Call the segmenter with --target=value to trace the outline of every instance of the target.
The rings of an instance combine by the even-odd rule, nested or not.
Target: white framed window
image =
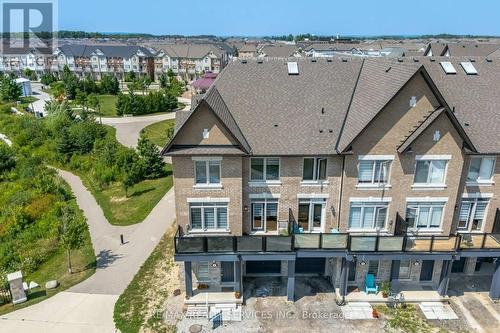
[[[299,205],[297,222],[299,226],[303,231],[308,232],[319,232],[323,230],[326,212],[326,199],[299,199]]]
[[[304,158],[303,163],[303,181],[322,181],[326,180],[327,176],[327,158]]]
[[[374,275],[376,278],[378,274],[379,265],[379,261],[377,260],[369,260],[368,263],[368,272],[366,273]]]
[[[439,158],[430,158],[425,156],[421,158],[417,157],[416,165],[415,169],[414,182],[413,186],[416,187],[420,186],[424,187],[428,186],[433,187],[445,187],[445,181],[448,159],[441,159],[437,156],[435,156]]]
[[[277,157],[256,157],[250,159],[250,180],[259,182],[260,181],[279,181],[280,175],[280,159]]]
[[[221,185],[221,160],[195,160],[195,185]]]
[[[392,160],[360,160],[358,164],[358,184],[387,184],[388,182],[389,172]]]
[[[255,199],[251,201],[252,225],[252,231],[277,231],[278,221],[278,200],[274,199]]]
[[[459,214],[458,229],[460,231],[481,231],[483,226],[487,208],[489,202],[489,198],[464,198],[461,202],[460,210]]]
[[[467,182],[486,183],[491,183],[495,165],[496,158],[492,156],[485,156],[481,157],[471,157],[468,172],[467,178]]]
[[[365,202],[361,201],[357,202],[351,202],[350,206],[349,225],[349,230],[369,230],[373,231],[377,230],[384,229],[386,225],[388,206],[388,202],[375,202],[367,201]]]
[[[210,262],[206,261],[199,261],[197,267],[197,275],[196,275],[198,282],[208,282],[210,281],[209,272],[209,268]]]
[[[408,202],[406,212],[406,221],[410,229],[440,229],[442,222],[444,214],[444,210],[445,202]]]
[[[220,202],[212,202],[214,203],[206,202],[193,202],[189,204],[190,208],[190,226],[193,231],[202,230],[204,231],[229,230],[228,217],[228,203]]]

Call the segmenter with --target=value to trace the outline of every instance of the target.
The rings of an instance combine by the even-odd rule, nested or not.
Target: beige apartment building
[[[245,279],[253,277],[279,277],[286,286],[288,300],[294,301],[295,279],[304,276],[322,276],[328,279],[340,297],[356,297],[364,292],[368,274],[377,282],[390,281],[394,292],[421,291],[433,299],[446,296],[451,274],[491,275],[490,298],[500,298],[500,224],[498,179],[500,171],[496,158],[500,154],[498,108],[500,97],[491,90],[500,83],[500,62],[484,58],[456,58],[366,59],[337,57],[325,59],[255,60],[236,61],[228,65],[192,111],[177,113],[176,133],[162,153],[172,157],[175,186],[178,233],[175,240],[176,260],[184,265],[187,303],[206,302],[208,295],[234,294],[232,302],[244,302]]]

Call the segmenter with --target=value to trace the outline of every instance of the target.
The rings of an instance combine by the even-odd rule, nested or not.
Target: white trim
[[[395,155],[359,155],[358,158],[358,160],[393,160],[395,159]]]
[[[297,194],[297,196],[298,199],[316,199],[314,198],[321,199],[327,199],[329,198],[329,194],[325,194],[307,193],[301,193]]]
[[[324,186],[329,185],[329,181],[326,180],[322,181],[306,180],[302,180],[300,183],[301,186]]]
[[[249,162],[249,186],[253,186],[252,183],[263,184],[261,183],[267,184],[271,184],[274,182],[279,182],[279,185],[281,185],[281,180],[280,182],[282,168],[281,157],[275,156],[267,156],[263,157],[255,156],[254,157],[250,157]],[[274,180],[268,180],[267,177],[267,159],[278,159],[278,166],[279,170],[278,175],[278,179]],[[255,159],[262,159],[263,161],[263,179],[252,179],[252,160],[254,160]]]
[[[249,194],[249,198],[252,199],[279,199],[281,195],[280,193],[257,193],[259,194],[251,193],[253,194]]]
[[[415,183],[411,185],[411,188],[414,190],[443,190],[447,188],[447,185],[443,183]]]
[[[222,160],[222,156],[193,156],[192,159],[194,161],[220,161]]]
[[[452,159],[452,155],[448,154],[444,154],[446,155],[416,155],[416,160],[450,160]]]
[[[467,181],[465,182],[466,186],[471,187],[491,186],[495,185],[495,182],[491,180],[478,180],[476,181]]]
[[[477,192],[475,193],[463,193],[462,198],[467,199],[485,198],[493,198],[494,194],[492,193],[485,193]]]
[[[222,184],[218,183],[220,184],[197,184],[193,185],[193,188],[197,190],[220,190],[223,188]]]
[[[248,182],[248,186],[251,187],[260,187],[277,186],[281,186],[282,184],[283,183],[279,180],[271,180],[269,181],[252,181]]]
[[[393,198],[389,197],[381,197],[383,198],[377,197],[350,197],[349,200],[349,202],[391,202]]]
[[[444,203],[448,202],[449,197],[431,197],[427,196],[425,197],[408,197],[406,198],[406,202],[444,202]]]
[[[192,229],[188,230],[188,234],[193,235],[215,234],[230,234],[230,230],[228,225],[228,229]]]
[[[208,197],[202,197],[198,198],[187,198],[187,202],[190,203],[228,203],[230,202],[230,198]]]
[[[357,189],[362,190],[384,190],[392,188],[392,185],[388,184],[380,183],[358,183],[356,186]]]

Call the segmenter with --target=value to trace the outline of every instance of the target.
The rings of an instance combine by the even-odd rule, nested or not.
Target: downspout
[[[337,227],[338,232],[340,232],[340,224],[341,212],[342,202],[344,179],[345,159],[345,155],[342,155],[341,177],[340,181],[339,190],[339,195],[337,211],[337,224],[336,229]]]

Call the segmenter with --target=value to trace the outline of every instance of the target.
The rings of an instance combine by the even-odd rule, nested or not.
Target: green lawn
[[[175,332],[175,327],[166,325],[160,316],[155,315],[157,309],[161,309],[169,294],[173,292],[166,287],[166,281],[171,278],[171,270],[174,265],[173,254],[173,239],[176,229],[173,225],[162,238],[150,256],[141,267],[131,282],[115,304],[114,313],[114,319],[116,327],[123,333],[135,333],[140,331],[155,332]]]
[[[115,95],[99,95],[98,98],[100,105],[100,112],[103,117],[115,117],[117,116],[116,111],[116,104],[118,97]]]
[[[38,268],[35,272],[28,274],[24,277],[24,281],[28,283],[34,281],[41,286],[28,294],[28,301],[22,304],[14,305],[11,303],[0,306],[0,315],[26,307],[42,301],[86,279],[94,273],[96,264],[94,252],[88,231],[86,234],[84,247],[76,251],[72,251],[71,259],[74,274],[68,274],[67,263],[67,255],[65,250],[61,248],[56,252]],[[56,289],[48,290],[45,289],[45,282],[56,279],[60,284]]]
[[[170,138],[169,135],[169,129],[174,128],[175,124],[175,119],[169,119],[152,124],[148,126],[143,129],[144,133],[148,139],[157,145],[157,146],[164,147]]]
[[[142,222],[165,194],[172,187],[173,183],[171,173],[171,165],[166,165],[168,173],[167,177],[151,180],[145,180],[133,186],[128,192],[128,196],[125,195],[125,191],[123,187],[120,183],[115,183],[103,190],[92,184],[91,179],[84,175],[80,175],[86,187],[91,191],[99,205],[103,210],[105,216],[110,223],[114,225],[129,225]]]

